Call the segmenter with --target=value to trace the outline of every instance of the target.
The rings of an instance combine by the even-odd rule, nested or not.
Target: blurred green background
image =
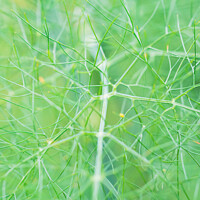
[[[199,131],[200,100],[199,36],[200,5],[198,0],[140,0],[87,0],[0,0],[0,138],[0,199],[4,200],[11,199],[23,200],[28,199],[39,199],[43,200],[56,199],[126,199],[151,200],[183,199],[198,200],[200,195],[199,156],[199,145],[200,140]],[[100,133],[104,135],[102,143]]]

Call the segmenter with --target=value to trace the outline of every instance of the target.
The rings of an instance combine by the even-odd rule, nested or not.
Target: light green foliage
[[[15,200],[85,199],[104,200],[102,199],[151,200],[185,199],[198,200],[200,195],[199,157],[200,153],[199,119],[200,115],[200,80],[199,27],[200,7],[199,0],[37,0],[0,0],[0,146],[0,200]]]

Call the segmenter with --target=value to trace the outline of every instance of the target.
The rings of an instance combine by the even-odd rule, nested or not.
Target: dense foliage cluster
[[[0,199],[5,200],[39,199],[43,200],[56,199],[125,199],[130,200],[137,199],[152,200],[185,199],[198,200],[200,193],[199,159],[200,143],[199,129],[200,125],[200,68],[199,39],[200,27],[199,20],[200,7],[199,0],[150,0],[88,0],[10,0],[6,1],[0,0],[0,19],[0,172]]]

